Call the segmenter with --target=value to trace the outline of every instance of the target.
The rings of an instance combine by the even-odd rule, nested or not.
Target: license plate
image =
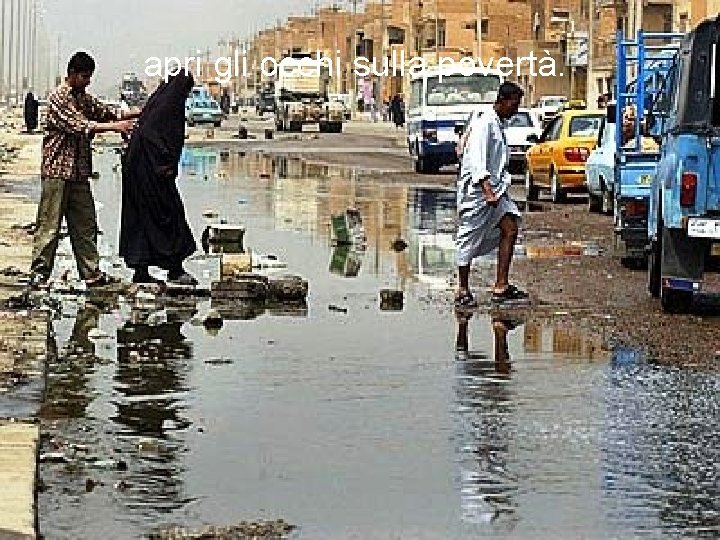
[[[720,257],[720,243],[714,243],[711,247],[711,255],[714,256]]]
[[[211,118],[211,115],[207,113],[204,113],[203,116],[203,118],[207,119]]]
[[[688,236],[694,237],[711,238],[715,238],[720,239],[720,220],[715,219],[693,218],[689,218],[688,223]]]
[[[639,176],[638,183],[644,185],[648,185],[652,183],[652,175],[648,174],[644,174]]]

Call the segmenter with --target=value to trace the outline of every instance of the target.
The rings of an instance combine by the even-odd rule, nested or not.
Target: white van
[[[498,90],[505,78],[502,71],[494,69],[462,67],[458,66],[433,66],[411,76],[411,86],[407,114],[407,142],[410,155],[415,158],[415,171],[421,173],[437,172],[440,167],[458,163],[456,149],[458,139],[471,113],[475,111],[481,112],[492,108],[496,100]]]

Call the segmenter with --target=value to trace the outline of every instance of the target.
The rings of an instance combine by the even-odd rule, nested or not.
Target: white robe
[[[511,176],[507,169],[509,158],[509,152],[504,130],[504,125],[495,112],[490,110],[472,120],[469,127],[470,132],[464,148],[460,174],[458,178],[457,195],[458,229],[456,239],[456,261],[458,266],[469,266],[474,258],[485,255],[498,248],[501,234],[498,226],[502,218],[508,213],[521,218],[521,214],[515,203],[510,198],[508,192],[511,182]],[[500,199],[496,207],[488,206],[483,194],[481,185],[483,178],[488,178],[493,193]]]

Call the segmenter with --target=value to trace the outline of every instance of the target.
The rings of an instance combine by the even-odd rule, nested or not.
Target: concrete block
[[[231,278],[240,273],[247,273],[252,271],[252,258],[251,253],[221,253],[221,279]]]
[[[308,282],[299,276],[293,275],[270,276],[268,283],[268,297],[278,300],[302,300],[306,298],[308,293]]]
[[[248,273],[246,274],[237,274],[234,278],[213,282],[211,285],[211,297],[215,300],[263,300],[267,297],[268,291],[268,277]]]
[[[0,423],[0,538],[27,539],[36,538],[35,523],[36,519],[35,494],[37,453],[39,437],[39,427],[36,423]]]

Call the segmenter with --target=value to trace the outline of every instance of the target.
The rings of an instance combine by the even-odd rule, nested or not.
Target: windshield
[[[533,127],[532,120],[528,112],[518,112],[507,121],[507,127],[521,127],[519,128]]]
[[[571,119],[569,126],[569,137],[593,137],[597,138],[605,116],[603,115],[594,115],[592,116],[576,116]]]
[[[495,75],[474,74],[469,76],[460,75],[444,75],[441,82],[438,76],[428,77],[427,84],[426,104],[430,106],[471,104],[494,103],[496,98],[500,80],[499,76]]]

